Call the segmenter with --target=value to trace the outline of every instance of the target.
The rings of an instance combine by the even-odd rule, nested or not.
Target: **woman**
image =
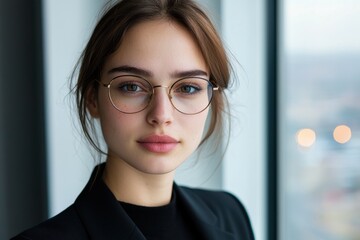
[[[215,132],[221,130],[222,116],[225,104],[224,90],[229,84],[229,64],[221,41],[209,19],[195,3],[189,0],[124,0],[113,5],[99,21],[82,55],[78,79],[75,89],[80,120],[86,137],[97,150],[105,154],[106,161],[96,167],[88,183],[73,205],[58,215],[33,228],[22,233],[13,239],[232,239],[254,239],[249,219],[244,208],[238,200],[228,193],[193,189],[177,186],[174,182],[174,171],[206,140]],[[100,123],[102,135],[106,146],[106,150],[101,149],[95,137],[96,121]],[[210,124],[205,133],[205,122],[210,113]]]

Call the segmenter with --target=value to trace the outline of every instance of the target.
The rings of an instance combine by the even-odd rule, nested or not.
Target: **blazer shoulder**
[[[72,205],[66,209],[62,212],[55,216],[27,230],[12,238],[11,240],[61,240],[76,240],[88,239],[87,234],[79,218],[74,205]]]
[[[251,224],[251,222],[245,207],[244,206],[237,197],[230,193],[225,191],[217,191],[213,190],[197,189],[185,187],[180,187],[180,189],[192,199],[192,201],[196,202],[198,206],[202,205],[207,207],[217,218],[217,223],[221,228],[230,230],[232,232],[234,231],[239,232],[239,236],[244,236],[243,240],[244,239],[254,239],[254,236]]]

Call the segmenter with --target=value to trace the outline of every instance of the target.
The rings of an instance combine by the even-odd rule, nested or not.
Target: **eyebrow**
[[[121,66],[113,68],[108,71],[108,74],[116,73],[120,72],[124,72],[129,73],[146,77],[150,77],[154,75],[149,71],[144,69],[143,69],[131,66],[125,65],[123,66]]]
[[[198,69],[193,69],[195,70],[179,71],[178,71],[170,75],[174,78],[178,78],[191,77],[199,76],[208,77],[208,73],[202,70]]]
[[[126,65],[122,65],[124,66],[120,66],[110,69],[108,72],[108,74],[116,73],[120,72],[124,72],[132,74],[139,75],[145,77],[151,77],[154,75],[151,71],[132,66]],[[173,78],[181,78],[188,77],[201,76],[208,77],[208,73],[206,71],[198,69],[193,69],[195,70],[177,71],[171,74],[172,79]]]

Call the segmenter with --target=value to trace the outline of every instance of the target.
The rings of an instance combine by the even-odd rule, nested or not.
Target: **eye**
[[[111,84],[111,89],[118,94],[124,95],[148,93],[151,91],[151,87],[147,81],[139,77],[135,76],[126,75],[124,76],[120,76],[114,79],[112,83]]]
[[[118,88],[123,91],[126,92],[135,92],[142,91],[142,89],[138,84],[134,83],[124,83],[120,85],[119,84]]]
[[[183,84],[185,85],[179,86],[176,91],[176,92],[188,94],[193,94],[201,90],[199,87],[187,84]]]
[[[172,88],[173,95],[174,94],[176,94],[180,96],[185,96],[189,97],[189,96],[202,93],[205,88],[206,91],[208,83],[208,82],[202,79],[194,78],[185,78],[187,79],[178,80],[180,81],[176,82]]]

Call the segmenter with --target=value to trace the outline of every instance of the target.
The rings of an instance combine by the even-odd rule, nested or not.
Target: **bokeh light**
[[[311,147],[315,142],[316,138],[316,134],[314,130],[307,128],[305,128],[298,131],[296,136],[297,142],[300,146],[305,147]]]
[[[347,143],[351,138],[352,133],[350,127],[349,127],[345,125],[340,125],[336,127],[333,132],[333,137],[335,141],[341,144]]]

